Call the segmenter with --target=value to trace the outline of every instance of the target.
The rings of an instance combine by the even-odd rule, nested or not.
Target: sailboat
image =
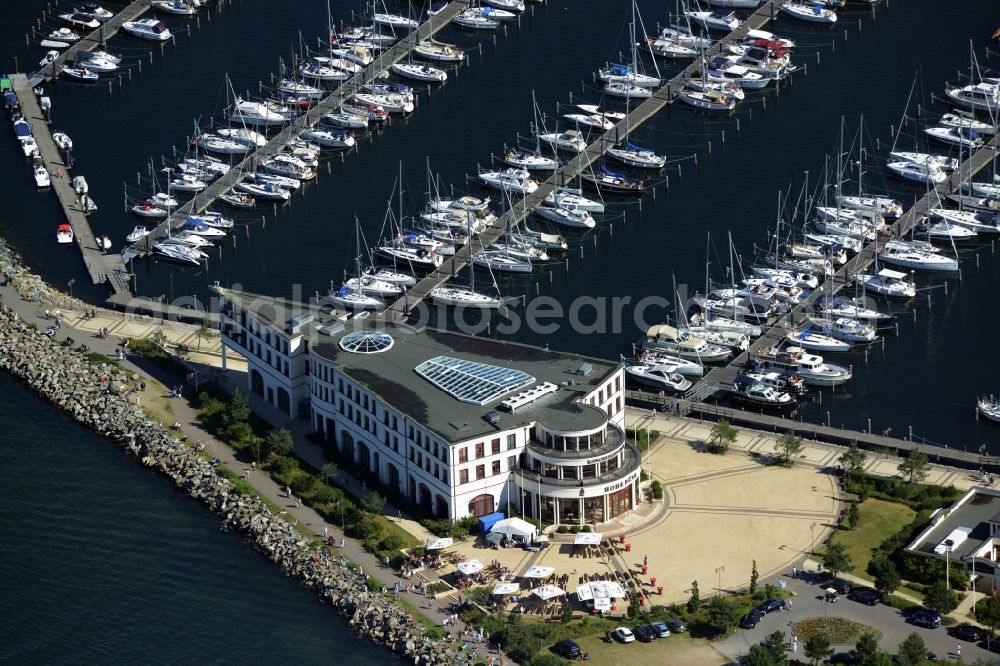
[[[504,157],[504,162],[510,166],[519,169],[538,171],[554,171],[560,167],[560,161],[553,157],[546,157],[541,155],[541,148],[539,130],[538,109],[534,91],[532,91],[534,122],[531,128],[535,141],[535,148],[533,152],[517,149],[510,149]]]
[[[468,242],[468,249],[469,255],[468,259],[470,286],[464,287],[452,284],[443,284],[433,289],[430,296],[433,301],[438,304],[452,307],[493,310],[501,309],[504,305],[504,301],[500,298],[487,295],[475,290],[475,275],[473,258],[472,242]],[[472,213],[468,210],[466,214],[471,225],[472,219]]]

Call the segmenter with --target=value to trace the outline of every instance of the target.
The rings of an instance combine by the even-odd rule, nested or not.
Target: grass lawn
[[[629,664],[629,666],[641,666],[659,664],[697,664],[701,666],[719,666],[730,662],[706,640],[692,638],[684,633],[646,643],[636,641],[627,645],[616,642],[606,643],[601,636],[588,636],[574,639],[580,646],[582,651],[590,654],[590,662],[598,664]]]
[[[843,545],[853,564],[852,574],[871,580],[871,576],[866,571],[874,549],[886,539],[909,525],[915,515],[915,511],[905,505],[873,498],[859,504],[860,520],[857,527],[852,530],[838,530],[832,539]]]

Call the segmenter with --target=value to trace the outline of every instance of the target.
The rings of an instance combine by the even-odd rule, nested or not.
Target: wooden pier
[[[126,262],[149,251],[151,243],[171,230],[182,226],[189,216],[206,210],[218,196],[231,190],[241,179],[246,168],[264,161],[280,153],[288,142],[297,138],[302,131],[316,125],[324,114],[337,110],[359,87],[374,82],[378,76],[393,64],[407,57],[420,41],[429,39],[444,27],[467,6],[465,0],[451,2],[439,13],[388,49],[384,51],[370,64],[352,78],[342,82],[305,114],[295,119],[270,139],[267,144],[248,154],[226,174],[215,180],[207,188],[179,207],[156,227],[148,236],[126,248],[122,253]]]
[[[626,134],[648,120],[670,103],[691,77],[697,75],[701,69],[701,59],[696,59],[659,88],[613,127],[602,134],[581,153],[570,160],[541,184],[536,191],[513,203],[512,208],[476,238],[470,238],[484,249],[498,241],[508,228],[517,226],[559,186],[564,186],[593,164],[603,158],[609,149],[615,147]],[[385,310],[386,316],[402,318],[439,286],[462,270],[468,262],[468,251],[457,253],[425,277]],[[707,61],[735,42],[744,39],[749,31],[761,28],[776,17],[782,5],[790,0],[771,0],[751,15],[736,29],[714,43],[703,55]]]
[[[47,119],[41,110],[31,85],[24,74],[10,75],[14,91],[21,105],[24,118],[29,124],[44,164],[50,175],[51,189],[55,192],[68,223],[73,227],[75,241],[80,250],[88,272],[94,285],[109,282],[113,292],[129,294],[129,278],[120,254],[105,254],[98,246],[87,217],[84,213],[78,196],[71,184],[71,176],[61,153],[53,141]],[[53,225],[51,239],[55,243],[55,229]]]
[[[119,32],[123,23],[135,20],[151,8],[148,0],[137,0],[124,8],[94,31],[72,44],[55,60],[44,68],[30,75],[28,80],[31,87],[37,86],[45,81],[56,77],[67,60],[74,60],[77,52],[99,46]],[[71,7],[70,4],[63,7]]]
[[[759,339],[753,342],[747,351],[737,356],[727,365],[712,369],[691,392],[702,400],[719,391],[728,389],[739,372],[739,368],[749,359],[757,356],[759,351],[782,341],[786,332],[796,326],[809,321],[808,314],[817,300],[828,294],[835,294],[850,284],[859,273],[863,273],[874,261],[875,254],[891,239],[905,237],[938,202],[946,200],[947,195],[959,189],[962,182],[971,179],[977,173],[992,162],[994,154],[1000,149],[1000,133],[965,160],[952,174],[922,197],[889,227],[891,232],[889,236],[877,238],[825,280],[822,285],[788,313],[775,320]]]

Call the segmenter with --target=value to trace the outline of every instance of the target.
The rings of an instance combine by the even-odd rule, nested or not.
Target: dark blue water
[[[827,154],[834,155],[843,115],[849,140],[864,117],[866,144],[873,156],[879,138],[883,151],[914,87],[909,116],[916,116],[916,104],[936,115],[946,107],[929,99],[968,66],[970,39],[981,62],[996,19],[993,1],[966,2],[960,15],[943,18],[937,1],[917,0],[880,7],[876,13],[847,9],[834,29],[779,19],[773,30],[797,40],[796,60],[809,66],[788,85],[756,94],[731,117],[711,118],[678,106],[635,131],[635,140],[682,161],[660,176],[655,204],[647,195],[641,214],[636,205],[618,205],[594,233],[572,238],[568,267],[560,260],[532,277],[501,280],[506,295],[550,294],[566,305],[579,298],[630,298],[618,330],[581,336],[565,324],[549,335],[522,329],[512,335],[521,340],[611,358],[627,352],[640,331],[634,324],[635,303],[648,296],[670,297],[672,276],[693,290],[703,286],[707,259],[714,279],[725,279],[727,231],[739,253],[748,258],[775,222],[777,191],[803,183],[807,169],[813,191]],[[353,264],[352,221],[356,214],[370,243],[378,236],[401,161],[405,180],[404,212],[415,213],[425,201],[425,160],[458,190],[479,191],[464,178],[529,131],[533,90],[552,130],[556,102],[598,100],[590,77],[596,66],[628,50],[628,3],[556,0],[496,38],[447,29],[439,38],[482,50],[440,90],[421,95],[418,110],[345,157],[332,157],[317,180],[276,213],[266,209],[266,225],[251,223],[201,271],[144,261],[136,265],[139,294],[205,298],[211,280],[273,295],[321,291]],[[181,35],[149,64],[147,47],[117,37],[110,46],[143,61],[142,72],[109,95],[105,84],[91,88],[61,83],[50,87],[57,127],[70,132],[77,144],[78,172],[87,176],[101,211],[94,216],[95,231],[120,238],[136,223],[121,212],[125,184],[133,191],[151,156],[156,164],[226,104],[225,74],[237,91],[253,91],[298,49],[300,34],[312,45],[327,23],[325,2],[298,3],[291,13],[283,3],[240,0],[186,36],[181,19],[167,19]],[[905,309],[899,334],[880,347],[838,359],[855,367],[855,379],[848,389],[799,410],[803,418],[851,427],[890,432],[969,449],[998,443],[997,430],[978,427],[972,416],[976,395],[1000,391],[990,359],[997,320],[991,304],[998,280],[998,264],[988,247],[963,249],[963,280],[951,279],[949,293],[934,289],[917,304],[917,323]],[[53,196],[34,192],[28,170],[19,165],[12,139],[0,139],[4,153],[0,194],[10,204],[0,220],[0,229],[53,284],[64,285],[71,279],[92,298],[104,297],[103,288],[89,288],[77,256],[51,242],[51,231],[59,216]],[[39,9],[9,1],[0,31],[0,64],[27,57],[22,37]],[[867,189],[885,189],[909,201],[921,192],[880,176],[874,156],[866,180]],[[666,5],[640,2],[648,33],[667,20]],[[920,131],[911,121],[900,144],[911,150]],[[336,16],[349,19],[350,5],[335,6]],[[705,235],[713,233],[713,251],[706,259]],[[665,310],[647,311],[646,320],[659,321]],[[934,25],[933,38],[917,38]]]
[[[117,448],[59,413],[4,373],[0,379],[0,525],[3,534],[0,567],[4,572],[4,621],[0,627],[0,662],[25,664],[116,663],[330,663],[332,659],[361,666],[396,662],[390,653],[354,636],[341,618],[230,533],[220,532],[218,519]]]

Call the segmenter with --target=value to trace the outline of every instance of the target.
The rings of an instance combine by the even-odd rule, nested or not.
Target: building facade
[[[455,519],[498,512],[540,518],[544,523],[599,524],[632,510],[639,501],[640,453],[627,439],[624,428],[624,372],[619,364],[517,344],[439,331],[414,331],[380,321],[379,328],[353,329],[321,309],[281,302],[285,312],[260,312],[267,299],[217,288],[221,298],[223,343],[248,358],[248,389],[267,398],[287,393],[289,403],[344,455],[377,476],[383,485],[415,502],[437,517]]]

